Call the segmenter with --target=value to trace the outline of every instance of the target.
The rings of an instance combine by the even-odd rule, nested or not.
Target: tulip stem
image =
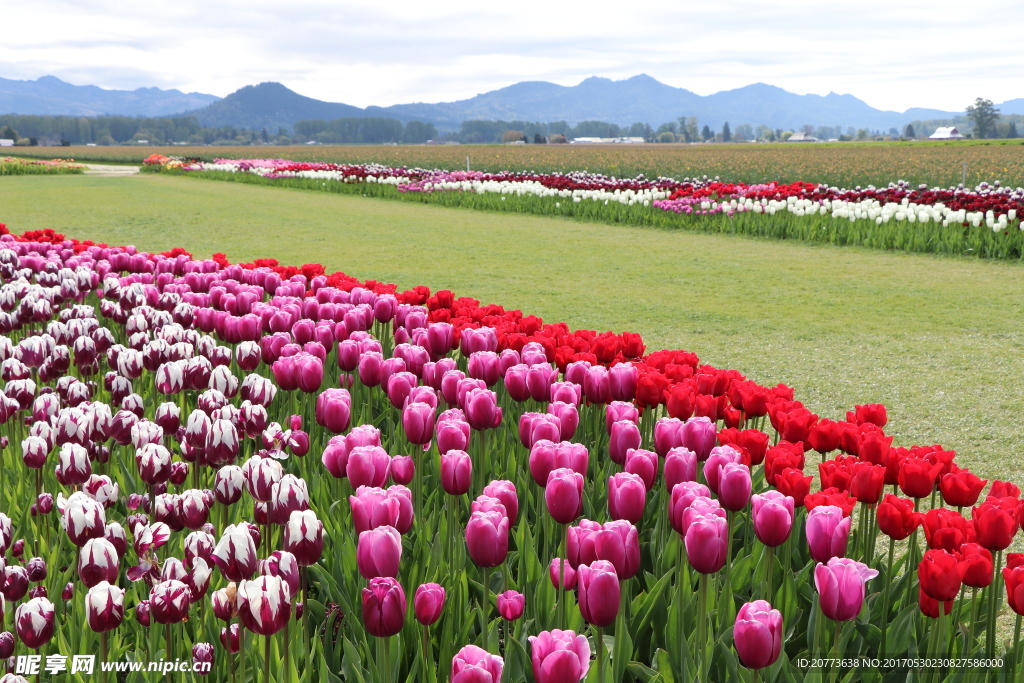
[[[564,533],[560,542],[561,548],[559,558],[559,579],[558,602],[558,610],[559,628],[566,629],[565,583],[565,570],[568,536],[568,525],[563,525],[564,529]]]
[[[994,569],[995,581],[990,585],[991,597],[989,604],[989,611],[986,638],[986,657],[990,659],[994,657],[995,649],[995,631],[1000,599],[1001,583],[1002,574],[1001,576],[1002,549],[996,552],[996,559]]]
[[[432,666],[432,654],[429,645],[429,628],[427,625],[423,625],[423,635],[422,640],[423,652],[424,670],[425,672],[430,670]]]
[[[888,560],[884,581],[883,597],[881,645],[878,652],[879,656],[884,658],[886,654],[887,630],[889,621],[890,601],[890,590],[892,574],[892,568],[894,556],[895,540],[890,537]]]
[[[270,661],[271,639],[270,635],[265,635],[264,654],[264,683],[270,683]]]
[[[489,622],[488,618],[489,604],[489,580],[490,569],[486,567],[482,569],[483,571],[481,610],[481,633],[483,641],[483,649],[489,650]]]
[[[392,675],[392,671],[390,657],[390,637],[385,637],[383,640],[383,668],[382,683],[390,683]]]
[[[245,647],[244,645],[246,628],[239,623],[239,644],[238,657],[240,677],[240,682],[245,683],[246,679],[246,671]],[[228,622],[228,641],[230,644],[230,622]]]
[[[831,677],[832,683],[837,681],[840,673],[841,649],[841,635],[843,622],[836,620],[835,624],[833,648],[833,661],[831,669]]]
[[[171,624],[168,623],[165,627],[166,655],[167,660],[171,660],[172,644],[172,631]],[[169,671],[166,675],[166,679],[167,683],[170,683],[172,679],[171,673]]]
[[[599,626],[596,629],[596,639],[595,643],[596,649],[597,677],[597,683],[604,683],[604,653],[603,632],[603,628]],[[1018,615],[1018,628],[1020,623],[1020,619]]]
[[[100,683],[106,683],[106,667],[103,666],[106,660],[106,633],[104,630],[99,636],[99,679]]]
[[[771,602],[773,594],[774,555],[775,548],[771,546],[767,546],[767,560],[765,570],[767,585],[766,593],[764,599],[767,601]]]
[[[1020,635],[1022,618],[1020,614],[1016,614],[1013,643],[1015,648],[1014,657],[1012,678],[1017,680],[1020,667],[1020,652],[1021,648],[1020,643]]]
[[[971,601],[971,611],[967,637],[967,644],[965,649],[965,653],[968,657],[973,654],[975,649],[975,627],[977,615],[977,588],[972,586]]]
[[[677,565],[677,576],[676,581],[677,597],[676,597],[678,616],[678,630],[680,641],[679,662],[678,662],[681,680],[684,677],[687,648],[686,637],[684,601],[685,597],[684,586],[684,573],[688,571],[687,566],[685,548],[682,538],[680,536],[679,549],[679,559]],[[615,634],[618,636],[618,629]]]
[[[291,678],[290,675],[291,668],[290,655],[290,627],[291,615],[289,614],[285,621],[283,633],[283,638],[282,655],[284,670],[284,683],[290,683]]]
[[[706,670],[709,663],[706,656],[707,652],[707,607],[708,575],[703,573],[699,573],[697,629],[697,640],[696,644],[698,648],[699,660],[699,681],[707,681],[707,677]]]

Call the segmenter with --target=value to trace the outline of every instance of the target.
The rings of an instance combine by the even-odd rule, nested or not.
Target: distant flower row
[[[843,188],[805,182],[755,184],[725,183],[716,178],[619,178],[582,172],[545,174],[513,172],[494,173],[398,168],[369,164],[298,163],[280,159],[216,160],[211,163],[169,159],[155,155],[146,161],[192,171],[216,171],[232,173],[251,173],[266,178],[300,178],[334,182],[392,185],[401,193],[458,192],[540,197],[577,202],[589,201],[648,207],[686,215],[732,215],[745,212],[773,215],[784,212],[797,216],[830,216],[840,220],[869,220],[881,225],[890,221],[979,227],[983,225],[997,232],[1020,226],[1019,216],[1024,210],[1024,189],[984,183],[974,187],[930,188],[924,185],[914,188],[902,180],[885,187]]]

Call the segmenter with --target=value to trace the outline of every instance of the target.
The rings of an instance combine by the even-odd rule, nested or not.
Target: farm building
[[[611,138],[589,137],[578,137],[571,140],[571,144],[642,144],[646,142],[643,137],[623,137]]]
[[[929,139],[937,140],[960,139],[964,139],[964,137],[955,127],[949,126],[951,127],[939,127],[933,134],[929,136]]]
[[[14,146],[15,142],[13,139],[0,139],[0,147],[9,147]]]
[[[811,135],[805,133],[799,132],[794,134],[788,138],[787,142],[818,142],[819,140]]]

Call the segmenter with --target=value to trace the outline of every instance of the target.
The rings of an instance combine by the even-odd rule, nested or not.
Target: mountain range
[[[762,82],[705,96],[682,88],[672,87],[643,74],[620,81],[593,76],[572,87],[541,81],[526,81],[454,102],[397,104],[385,107],[372,106],[364,108],[305,97],[276,82],[246,86],[223,98],[205,94],[145,87],[132,91],[102,89],[96,86],[76,86],[49,75],[34,81],[0,80],[0,113],[90,116],[109,114],[144,116],[191,115],[207,126],[235,126],[276,132],[278,128],[292,129],[298,121],[313,119],[328,120],[349,117],[381,117],[433,123],[439,131],[456,130],[465,119],[547,122],[597,120],[624,125],[640,122],[654,126],[686,116],[696,116],[700,124],[718,129],[727,121],[734,126],[744,123],[796,130],[806,124],[887,130],[917,120],[951,119],[964,113],[914,107],[903,112],[880,110],[849,94],[799,95]],[[1024,97],[997,105],[1003,114],[1024,114]]]

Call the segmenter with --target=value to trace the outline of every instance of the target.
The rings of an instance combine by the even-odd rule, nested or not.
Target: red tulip
[[[913,458],[909,457],[900,461],[898,479],[899,487],[904,494],[914,498],[923,498],[929,496],[934,489],[936,478],[943,468],[941,464],[934,465],[924,458]]]
[[[939,487],[944,502],[948,505],[960,507],[970,507],[975,505],[979,498],[981,490],[986,486],[988,480],[982,480],[968,470],[959,468],[955,471],[942,475],[939,481]]]
[[[1002,569],[1002,573],[1007,592],[1007,600],[1008,604],[1013,611],[1018,614],[1024,614],[1024,565],[1013,565],[1008,562],[1008,566]]]
[[[928,511],[924,516],[923,522],[926,538],[929,548],[936,549],[940,548],[949,551],[959,550],[963,543],[971,539],[968,534],[973,537],[973,528],[969,527],[966,519],[956,511],[941,508],[937,508]]]
[[[821,419],[810,431],[808,435],[808,440],[810,447],[819,453],[825,454],[837,449],[839,445],[842,428],[841,424],[828,419]]]
[[[939,615],[939,608],[940,602],[927,595],[922,586],[919,586],[919,605],[922,613],[929,618],[937,619]],[[952,610],[954,602],[953,599],[942,603],[943,614],[948,616]]]
[[[878,502],[882,495],[884,484],[885,468],[865,462],[858,462],[851,465],[850,493],[861,503],[872,505]]]
[[[900,498],[892,494],[887,494],[877,508],[877,522],[880,530],[894,540],[902,540],[908,537],[923,522],[923,515],[914,511],[914,503],[910,500]]]
[[[779,492],[793,498],[795,507],[803,507],[806,497],[810,491],[810,485],[813,478],[810,476],[805,476],[801,470],[792,468],[788,468],[783,470],[776,476],[774,484]]]
[[[1009,547],[1017,530],[1017,521],[1014,508],[1008,509],[999,503],[989,500],[972,509],[972,519],[978,543],[991,551],[1000,551]]]
[[[945,601],[954,600],[961,588],[963,567],[960,562],[959,553],[953,553],[939,549],[931,549],[925,553],[918,567],[918,575],[921,588],[930,597],[939,601]]]
[[[976,588],[984,588],[991,584],[994,578],[994,566],[991,552],[976,543],[965,543],[960,547],[963,581],[965,585]]]

